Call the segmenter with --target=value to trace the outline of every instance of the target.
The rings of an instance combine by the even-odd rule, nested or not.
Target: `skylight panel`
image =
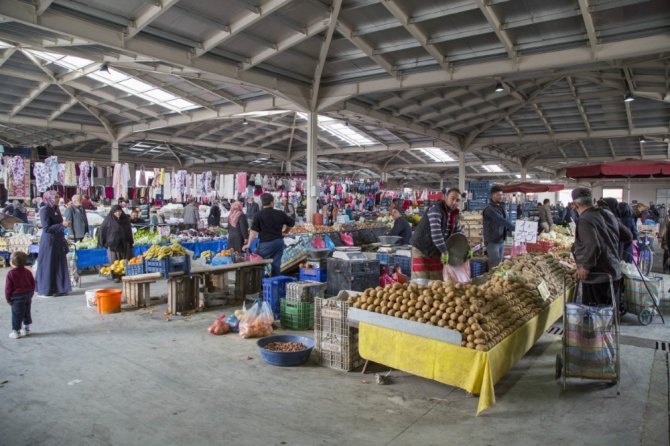
[[[318,118],[318,124],[320,129],[327,132],[336,137],[345,141],[351,145],[360,146],[367,146],[376,144],[377,143],[357,130],[347,125],[336,119],[327,116],[319,115]],[[298,113],[298,117],[307,121],[307,115],[304,113]]]
[[[456,160],[440,148],[430,147],[425,148],[421,148],[417,149],[419,151],[428,156],[432,161],[437,162],[452,162]]]
[[[153,85],[127,75],[109,66],[107,71],[98,71],[85,75],[87,77],[125,92],[136,96],[155,104],[176,112],[181,112],[201,107],[199,105],[161,89]],[[93,63],[93,61],[75,56],[65,56],[52,52],[29,50],[35,56],[70,70],[79,70]]]
[[[503,168],[499,165],[495,164],[492,164],[488,165],[484,165],[482,166],[487,172],[492,173],[500,173],[504,172]]]

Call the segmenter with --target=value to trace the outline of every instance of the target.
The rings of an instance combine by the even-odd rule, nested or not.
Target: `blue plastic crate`
[[[483,260],[470,260],[471,277],[474,277],[472,278],[482,275],[487,272],[487,262]]]
[[[271,307],[276,320],[280,320],[280,302],[286,295],[286,284],[295,281],[295,278],[286,276],[275,276],[277,277],[263,278],[263,300],[269,303],[270,307]]]
[[[390,259],[391,261],[393,256],[393,255],[389,253],[377,253],[377,260],[379,261],[380,265],[388,265]]]
[[[299,281],[306,281],[327,282],[327,269],[323,268],[300,268],[299,273]]]
[[[390,273],[392,273],[393,267],[396,265],[400,266],[401,273],[411,278],[411,257],[405,256],[400,256],[396,255],[391,259],[391,263],[389,265]]]
[[[147,271],[146,270],[145,260],[143,260],[142,263],[138,264],[130,264],[126,262],[125,271],[125,275],[128,276],[132,276],[136,275],[143,274]]]
[[[188,255],[184,255],[182,256],[172,256],[166,257],[160,260],[156,259],[145,259],[146,271],[147,273],[158,272],[162,274],[164,278],[168,278],[169,274],[173,272],[183,272],[189,275],[191,267],[190,256]]]

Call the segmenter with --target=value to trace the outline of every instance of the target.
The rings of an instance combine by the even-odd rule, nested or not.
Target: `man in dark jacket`
[[[484,242],[486,246],[489,268],[493,268],[501,262],[504,252],[504,243],[508,233],[514,232],[514,226],[507,220],[507,216],[504,204],[502,203],[503,193],[501,186],[495,185],[491,188],[490,197],[490,202],[483,212],[483,234]]]
[[[394,224],[389,234],[391,236],[401,236],[400,245],[407,245],[410,243],[412,235],[412,230],[410,225],[408,221],[402,217],[400,212],[397,208],[391,209],[390,215],[394,220]]]
[[[574,245],[572,249],[577,267],[576,277],[581,280],[598,280],[604,283],[590,284],[584,284],[582,300],[585,305],[611,305],[612,299],[609,280],[596,276],[588,277],[592,273],[605,273],[610,275],[613,281],[615,295],[618,295],[619,286],[621,275],[619,252],[619,241],[633,240],[629,230],[623,226],[609,210],[593,206],[591,190],[586,188],[577,188],[572,191],[572,198],[580,216],[577,226]]]
[[[453,234],[461,232],[458,204],[461,200],[460,190],[456,188],[450,188],[444,195],[444,199],[429,208],[420,221],[415,230],[411,240],[412,250],[412,277],[421,279],[442,280],[442,258],[447,252],[446,240]]]
[[[253,220],[255,216],[259,211],[260,210],[258,205],[255,201],[253,196],[251,195],[247,196],[246,216],[249,222],[253,222]]]

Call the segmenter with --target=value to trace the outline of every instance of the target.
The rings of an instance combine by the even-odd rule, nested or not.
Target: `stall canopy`
[[[533,183],[526,182],[524,183],[520,183],[510,184],[502,187],[504,193],[514,193],[516,192],[527,193],[559,192],[564,189],[564,185],[560,184],[555,184]]]
[[[581,166],[571,167],[566,169],[566,177],[573,178],[595,178],[618,177],[657,177],[670,176],[670,162],[643,161],[631,159],[621,161]]]

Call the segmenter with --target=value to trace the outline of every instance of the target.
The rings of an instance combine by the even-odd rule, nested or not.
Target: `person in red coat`
[[[29,335],[32,322],[31,315],[31,305],[32,299],[35,289],[35,281],[31,272],[25,268],[27,258],[27,254],[20,252],[14,252],[10,259],[10,263],[13,268],[7,274],[5,285],[5,297],[7,302],[12,308],[12,331],[8,336],[13,339]]]

